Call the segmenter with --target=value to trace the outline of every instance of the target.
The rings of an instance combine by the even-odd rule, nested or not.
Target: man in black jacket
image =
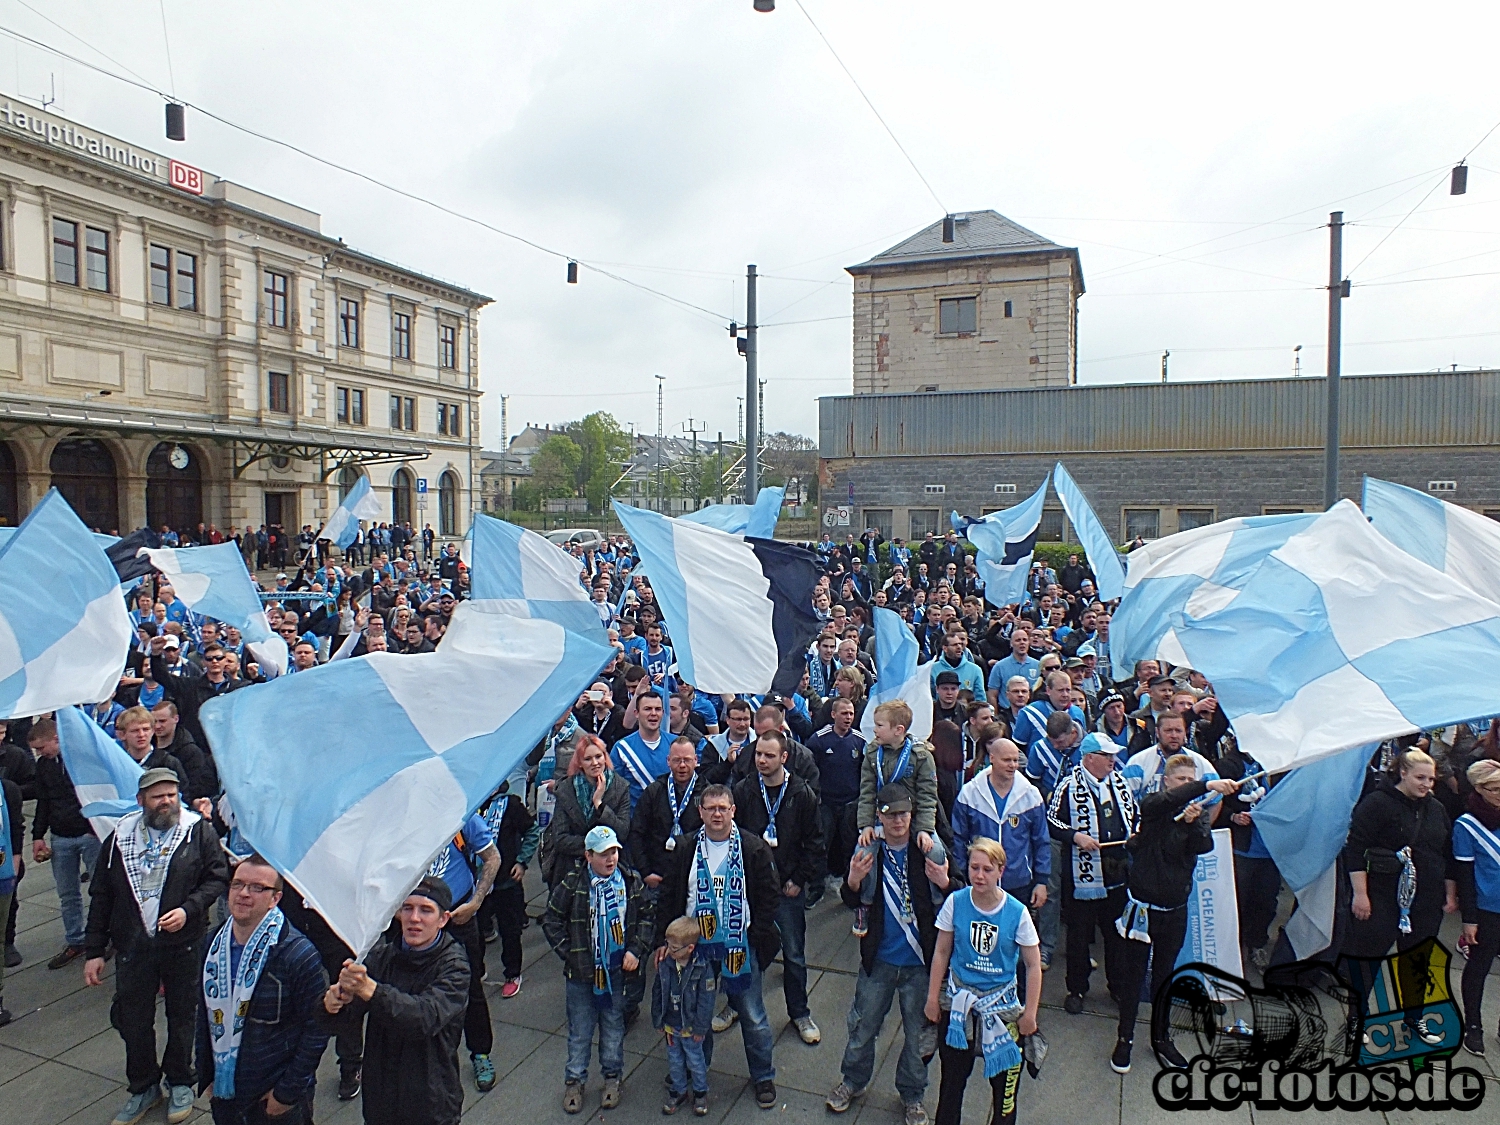
[[[178,759],[186,772],[188,781],[187,796],[189,801],[207,797],[216,797],[220,789],[215,763],[207,750],[198,744],[185,726],[181,724],[177,705],[165,697],[151,711],[155,748]]]
[[[779,730],[767,730],[753,744],[756,776],[736,783],[733,790],[737,824],[743,832],[760,835],[772,849],[781,886],[777,917],[784,971],[783,979],[788,1015],[804,1042],[812,1046],[821,1040],[820,1030],[811,1017],[807,996],[807,971],[805,952],[807,887],[820,883],[826,863],[826,846],[823,835],[819,797],[802,779],[786,771],[789,739]]]
[[[130,1096],[119,1118],[133,1121],[162,1100],[163,1073],[169,1086],[168,1122],[182,1122],[192,1113],[194,1074],[192,1055],[203,956],[201,946],[212,904],[226,891],[228,870],[225,853],[210,823],[196,812],[181,807],[178,777],[166,768],[152,768],[141,774],[137,799],[141,809],[122,818],[105,844],[90,883],[91,901],[86,938],[85,983],[95,987],[103,982],[105,947],[112,944],[116,951],[116,992],[113,1011],[126,1049],[126,1072]],[[168,1033],[165,1054],[158,1063],[155,1029],[156,997],[164,989]]]
[[[728,786],[713,784],[704,788],[697,799],[703,826],[696,841],[687,838],[671,853],[672,859],[659,891],[655,928],[655,965],[666,953],[666,926],[678,916],[698,916],[696,873],[700,854],[712,877],[710,891],[716,902],[705,906],[725,905],[732,892],[727,885],[724,857],[733,836],[738,838],[743,868],[743,905],[748,915],[747,930],[749,980],[731,985],[726,978],[724,990],[740,1024],[749,1072],[760,1108],[771,1109],[776,1103],[772,1035],[762,995],[762,973],[781,947],[776,920],[782,894],[771,849],[762,838],[735,825],[735,800]],[[705,1057],[711,1062],[714,1037],[710,1032],[705,1042]]]
[[[227,674],[224,650],[218,645],[205,646],[204,658],[206,673],[201,677],[172,676],[162,658],[166,637],[153,637],[150,642],[152,678],[162,686],[166,698],[171,700],[178,706],[180,718],[200,748],[209,744],[199,721],[198,712],[204,702],[213,697],[244,686],[244,682]]]
[[[0,824],[8,831],[0,832],[0,872],[0,912],[8,913],[24,866],[20,851],[24,835],[24,821],[21,788],[9,778],[0,777]],[[10,1023],[13,1016],[3,1005],[4,964],[0,964],[0,1028]]]
[[[176,756],[156,746],[154,724],[150,711],[141,706],[135,706],[121,713],[116,720],[116,732],[127,753],[145,770],[163,768],[172,770],[179,780],[179,788],[184,795],[191,791],[191,783],[187,770]]]
[[[18,787],[21,802],[35,798],[35,763],[24,742],[24,728],[15,732],[22,739],[22,743],[6,740],[12,724],[0,719],[0,779],[11,781]],[[13,968],[22,964],[22,956],[15,944],[19,898],[18,891],[10,897],[4,921],[4,967]],[[16,875],[17,883],[25,872],[19,869]]]
[[[36,719],[29,734],[29,743],[36,756],[36,809],[32,828],[33,858],[38,864],[50,859],[64,925],[65,947],[48,961],[48,969],[60,969],[84,954],[86,919],[83,904],[80,868],[86,876],[97,863],[100,843],[89,821],[82,815],[75,789],[61,756],[56,724],[52,719]],[[49,847],[46,837],[50,830],[52,839]]]
[[[428,876],[407,896],[399,911],[400,935],[384,937],[362,964],[346,961],[337,980],[325,994],[317,1022],[330,1033],[342,1034],[364,1022],[367,1015],[362,1113],[366,1125],[458,1125],[464,1101],[456,1050],[463,1035],[469,990],[469,962],[462,945],[444,930],[451,915],[451,891],[441,879]]]
[[[627,838],[627,849],[631,863],[643,878],[652,901],[664,879],[673,853],[678,847],[689,847],[702,823],[697,807],[697,791],[705,784],[698,770],[695,738],[683,734],[672,741],[667,758],[667,773],[653,781],[644,791],[634,810]]]

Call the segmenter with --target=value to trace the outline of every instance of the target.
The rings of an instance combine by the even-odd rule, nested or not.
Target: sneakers
[[[1484,1036],[1482,1028],[1471,1028],[1464,1033],[1463,1046],[1468,1053],[1480,1057],[1485,1056]]]
[[[792,1021],[803,1042],[808,1045],[817,1045],[821,1040],[821,1032],[810,1015],[797,1018]]]
[[[497,1080],[495,1068],[488,1054],[476,1054],[471,1055],[473,1069],[476,1087],[480,1093],[487,1092],[493,1089]]]
[[[840,1081],[833,1089],[827,1097],[825,1103],[829,1111],[840,1114],[849,1111],[854,1100],[864,1095],[866,1089],[852,1090],[844,1081]]]
[[[0,1004],[0,1029],[10,1024],[13,1018],[12,1014]]]
[[[768,1110],[775,1107],[777,1100],[777,1094],[774,1081],[769,1078],[755,1083],[755,1088],[757,1103],[761,1109]]]
[[[1162,1065],[1169,1068],[1185,1069],[1189,1066],[1188,1061],[1175,1046],[1174,1042],[1168,1038],[1153,1041],[1152,1047],[1158,1059]]]
[[[620,1104],[621,1094],[621,1079],[617,1077],[605,1077],[601,1101],[601,1108],[607,1110],[615,1108]]]
[[[192,1086],[171,1086],[169,1093],[169,1103],[167,1117],[168,1125],[179,1125],[187,1120],[193,1111],[194,1093]]]
[[[16,968],[22,964],[23,959],[16,946],[12,943],[7,943],[5,947],[5,968]]]
[[[1044,973],[1050,970],[1052,962],[1051,954],[1043,954],[1040,960],[1041,968]]]
[[[67,945],[64,949],[50,959],[47,963],[47,969],[52,970],[61,969],[80,957],[84,955],[84,950],[78,947]]]
[[[722,1034],[733,1027],[738,1018],[738,1013],[733,1006],[727,1006],[713,1018],[711,1025],[712,1031],[716,1034]]]
[[[923,1103],[919,1102],[906,1103],[904,1107],[904,1125],[928,1125],[929,1119]]]
[[[505,980],[501,990],[501,995],[502,999],[511,999],[517,996],[521,990],[522,984],[522,977],[519,976]]]
[[[163,1091],[158,1083],[147,1090],[130,1096],[126,1103],[113,1119],[112,1125],[135,1125],[153,1108],[163,1100]]]
[[[1127,1074],[1131,1068],[1132,1040],[1125,1038],[1119,1038],[1110,1059],[1111,1069],[1118,1074]]]
[[[1075,993],[1069,993],[1065,999],[1064,1004],[1064,1010],[1069,1014],[1076,1015],[1083,1013],[1084,1003],[1084,995]]]
[[[661,1109],[662,1114],[668,1116],[674,1115],[678,1112],[679,1108],[688,1102],[690,1096],[687,1090],[677,1093],[673,1092],[669,1089],[667,1097]]]
[[[702,1092],[696,1092],[692,1095],[693,1111],[696,1116],[702,1117],[707,1115],[708,1111],[708,1094],[706,1090]]]
[[[337,1090],[337,1098],[341,1101],[349,1101],[357,1097],[361,1089],[362,1067],[357,1065],[340,1065],[340,1077]]]
[[[584,1087],[581,1082],[568,1081],[566,1085],[562,1101],[562,1107],[566,1113],[576,1115],[582,1111]]]
[[[1417,1020],[1413,1030],[1423,1043],[1429,1046],[1440,1045],[1444,1039],[1443,1034],[1433,1029],[1427,1018],[1423,1017]]]

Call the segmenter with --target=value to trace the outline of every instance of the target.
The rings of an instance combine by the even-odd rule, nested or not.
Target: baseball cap
[[[1094,646],[1090,644],[1085,644],[1080,646],[1076,653],[1079,658],[1093,657],[1097,657],[1097,652]]]
[[[1163,675],[1157,675],[1148,679],[1147,687],[1154,687],[1163,684],[1170,684],[1174,683],[1171,677]]]
[[[165,636],[164,647],[174,649],[180,648],[180,641],[175,635],[169,634]]]
[[[621,844],[614,829],[603,825],[599,825],[590,830],[587,834],[584,841],[586,850],[591,852],[598,853],[620,848]]]
[[[415,896],[428,898],[432,901],[444,912],[451,911],[452,907],[452,892],[446,882],[439,878],[428,874],[409,893],[407,897]]]
[[[948,671],[938,672],[935,682],[936,686],[952,685],[957,686],[962,683],[956,672]]]
[[[888,784],[881,788],[877,796],[877,811],[881,813],[892,814],[904,812],[909,813],[913,811],[914,806],[912,798],[909,792],[904,786],[897,784]]]
[[[1096,732],[1091,732],[1085,736],[1080,745],[1080,756],[1091,754],[1097,754],[1114,757],[1120,748],[1115,742]]]
[[[1084,668],[1085,664],[1083,660],[1077,656],[1065,660],[1064,667],[1068,669],[1080,668]]]
[[[279,580],[287,579],[288,575],[284,572],[276,574],[276,578]]]
[[[143,772],[138,781],[138,792],[143,792],[156,785],[169,782],[174,785],[180,785],[180,780],[173,769],[162,767],[156,767]]]

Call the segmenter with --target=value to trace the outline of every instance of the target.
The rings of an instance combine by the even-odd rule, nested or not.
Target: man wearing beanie
[[[443,880],[427,875],[408,895],[398,911],[399,935],[386,934],[361,964],[349,959],[325,996],[318,1022],[333,1035],[351,1030],[366,1017],[362,1107],[366,1125],[404,1125],[411,1122],[458,1125],[463,1098],[457,1054],[468,1004],[469,964],[463,947],[444,931],[452,910],[452,893]]]

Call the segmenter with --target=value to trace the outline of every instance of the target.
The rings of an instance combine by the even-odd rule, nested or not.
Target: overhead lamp
[[[185,117],[185,106],[176,103],[168,102],[165,107],[166,135],[169,140],[181,142],[186,140]]]
[[[767,13],[774,12],[775,8],[775,0],[753,0],[753,7],[756,12]]]
[[[952,214],[944,215],[942,226],[942,242],[946,244],[955,242],[955,220]]]
[[[1452,169],[1450,183],[1450,195],[1466,195],[1468,167],[1462,162]]]
[[[578,262],[570,260],[567,264],[567,284],[578,284]]]

